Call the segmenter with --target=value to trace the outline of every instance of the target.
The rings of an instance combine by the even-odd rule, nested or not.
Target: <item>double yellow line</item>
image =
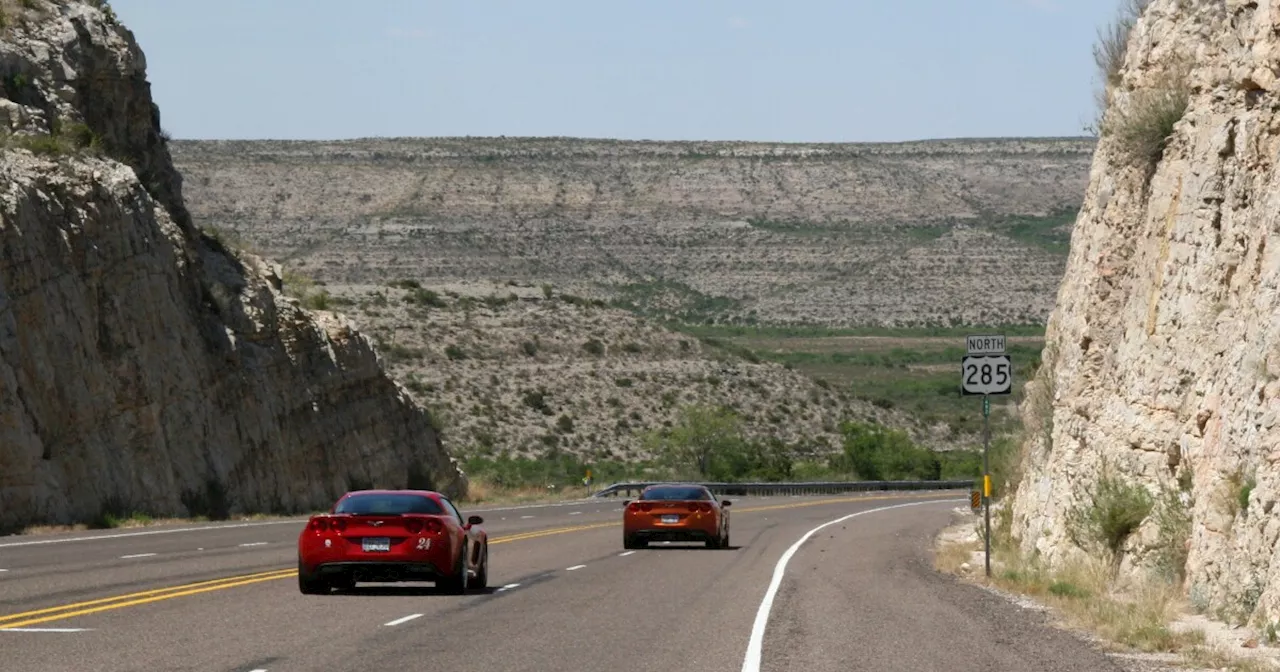
[[[297,575],[297,569],[282,569],[179,585],[0,616],[0,630],[11,628],[24,628],[48,622],[209,592],[274,580],[291,578]],[[736,513],[756,512],[888,499],[921,498],[956,498],[955,493],[944,495],[899,495],[859,496],[737,509]],[[575,532],[621,526],[621,521],[553,528],[507,535],[490,539],[489,545],[506,543]]]
[[[0,616],[0,629],[28,627],[42,623],[159,601],[295,576],[297,570],[276,570],[268,572],[236,576],[139,592],[36,610]]]

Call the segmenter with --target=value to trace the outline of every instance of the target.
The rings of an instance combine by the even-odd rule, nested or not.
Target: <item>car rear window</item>
[[[693,501],[710,500],[710,495],[708,491],[700,487],[678,486],[665,486],[646,490],[641,493],[640,499],[645,500],[672,501]]]
[[[353,514],[357,515],[366,514],[386,515],[405,514],[444,514],[442,507],[433,500],[425,496],[409,494],[361,494],[347,497],[340,502],[335,509],[335,513]]]

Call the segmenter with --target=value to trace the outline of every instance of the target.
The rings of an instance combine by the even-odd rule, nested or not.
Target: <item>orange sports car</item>
[[[628,549],[643,548],[653,541],[704,542],[708,548],[725,548],[729,547],[730,516],[727,508],[732,503],[727,500],[717,500],[711,491],[704,486],[691,484],[661,484],[647,487],[635,501],[624,501],[623,526],[623,546]]]

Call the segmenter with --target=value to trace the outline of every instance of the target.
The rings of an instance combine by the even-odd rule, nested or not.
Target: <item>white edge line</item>
[[[516,583],[512,583],[503,586],[499,588],[497,592],[502,592],[507,590],[514,589],[522,584]]]
[[[573,571],[586,567],[586,565],[577,565],[570,567],[566,568],[565,572],[566,571]]]
[[[877,512],[906,507],[942,503],[953,503],[949,500],[933,500],[886,506],[856,512],[824,523],[810,530],[783,553],[776,566],[770,583],[755,617],[741,672],[759,672],[761,667],[763,640],[772,605],[790,559],[807,540],[822,529],[858,516]]]
[[[0,573],[8,572],[10,570],[6,569],[0,569]]]
[[[632,549],[631,551],[627,551],[619,554],[619,557],[626,557],[636,552]]]
[[[412,620],[420,617],[424,614],[413,614],[394,620],[384,624],[386,626],[395,626]]]
[[[580,515],[583,513],[580,511],[574,511],[572,512],[571,512],[567,515]]]
[[[157,555],[158,554],[154,553],[144,553],[127,555],[119,556],[119,559],[132,559],[136,558],[149,557]]]
[[[241,547],[251,547],[256,546],[267,545],[269,542],[253,542],[249,543],[244,543],[238,545]]]
[[[91,629],[85,628],[6,628],[0,627],[0,632],[21,632],[62,633],[83,632]]]

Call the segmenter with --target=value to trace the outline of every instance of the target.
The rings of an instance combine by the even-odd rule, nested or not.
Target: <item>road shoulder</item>
[[[1105,581],[1078,569],[1053,573],[1028,566],[1006,550],[997,547],[992,550],[991,577],[986,577],[981,530],[982,518],[963,506],[952,510],[950,521],[933,539],[934,569],[1025,612],[1043,614],[1046,624],[1090,642],[1125,672],[1257,672],[1280,669],[1280,650],[1257,645],[1246,633],[1189,612],[1175,589],[1148,591],[1143,594],[1117,594]]]

